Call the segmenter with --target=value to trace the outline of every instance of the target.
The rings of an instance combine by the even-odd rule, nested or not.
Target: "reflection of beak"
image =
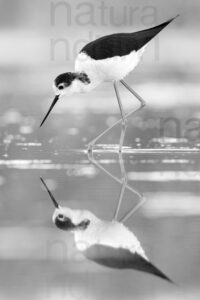
[[[42,177],[40,177],[40,179],[47,191],[49,195],[52,200],[53,203],[56,208],[59,208],[59,206],[57,202],[51,192],[48,188]]]
[[[41,127],[47,118],[53,108],[57,102],[59,98],[59,95],[56,95],[48,111],[40,125],[40,127]]]

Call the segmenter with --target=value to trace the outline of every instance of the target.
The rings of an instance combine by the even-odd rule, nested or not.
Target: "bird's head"
[[[58,75],[55,79],[53,85],[54,93],[55,91],[55,96],[53,101],[40,126],[41,127],[49,115],[55,105],[60,98],[65,95],[70,95],[74,93],[75,92],[79,92],[79,87],[82,85],[87,85],[91,82],[90,81],[89,77],[84,73],[83,72],[79,73],[78,73],[69,72]]]
[[[72,209],[68,208],[62,207],[58,204],[53,195],[42,178],[40,178],[52,201],[55,207],[55,211],[54,211],[52,219],[54,224],[60,229],[67,231],[74,231],[72,232],[79,230],[86,230],[89,224],[90,224],[90,220],[86,218],[85,218],[78,222],[74,222],[74,213]]]
[[[60,98],[65,95],[69,95],[73,93],[72,88],[72,84],[73,82],[76,78],[76,74],[71,72],[67,72],[67,73],[60,74],[60,75],[56,77],[53,84],[53,88],[55,93],[55,96],[53,101],[41,124],[40,127],[42,126],[45,121],[55,105]]]
[[[53,84],[53,88],[55,92],[56,97],[57,96],[60,97],[64,95],[69,95],[73,93],[72,88],[72,84],[75,79],[77,79],[77,74],[75,73],[69,72],[58,75],[55,79]]]

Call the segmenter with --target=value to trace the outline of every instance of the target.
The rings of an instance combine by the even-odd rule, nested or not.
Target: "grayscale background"
[[[0,224],[0,300],[20,299],[49,300],[109,299],[170,300],[200,299],[200,218],[200,157],[199,153],[200,145],[200,41],[199,37],[200,23],[200,4],[198,0],[165,0],[81,1],[37,0],[33,1],[19,0],[0,0]],[[75,56],[84,44],[100,36],[116,32],[129,32],[149,28],[177,15],[181,15],[164,30],[149,45],[141,63],[126,80],[147,102],[147,107],[129,120],[125,144],[124,162],[130,185],[145,194],[146,202],[126,224],[137,235],[150,259],[176,282],[178,286],[173,286],[153,276],[134,271],[115,271],[98,266],[83,259],[76,250],[72,235],[61,232],[53,226],[52,219],[53,207],[47,194],[40,185],[39,175],[45,179],[59,202],[64,206],[89,209],[102,219],[111,220],[119,195],[120,185],[88,160],[85,150],[88,142],[104,129],[120,117],[112,85],[105,83],[89,94],[72,96],[61,100],[40,130],[39,125],[53,98],[52,82],[59,73],[72,70]],[[121,128],[117,127],[101,140],[95,155],[96,160],[116,177],[120,178],[119,162],[117,153],[105,151],[106,144],[117,145]],[[137,204],[138,198],[126,190],[121,215]],[[120,86],[123,103],[127,112],[138,104],[136,100]]]

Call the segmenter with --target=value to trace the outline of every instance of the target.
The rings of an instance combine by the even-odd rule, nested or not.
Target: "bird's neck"
[[[78,93],[85,92],[88,87],[88,84],[89,86],[91,82],[87,74],[82,72],[81,73],[77,72],[72,74],[74,74],[74,79],[72,83],[72,92],[74,93]]]
[[[92,90],[97,86],[100,84],[94,80],[91,76],[89,77],[87,73],[83,72],[77,72],[73,74],[75,74],[75,77],[72,83],[72,92],[75,93],[83,93],[88,92]]]

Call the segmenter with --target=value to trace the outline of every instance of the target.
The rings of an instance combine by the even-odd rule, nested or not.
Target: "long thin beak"
[[[40,127],[41,127],[47,118],[53,108],[57,102],[59,98],[59,95],[56,95],[48,111],[40,125]]]
[[[40,177],[40,179],[47,191],[49,195],[52,200],[53,203],[56,208],[59,208],[59,206],[57,202],[51,192],[48,188],[42,177]]]

